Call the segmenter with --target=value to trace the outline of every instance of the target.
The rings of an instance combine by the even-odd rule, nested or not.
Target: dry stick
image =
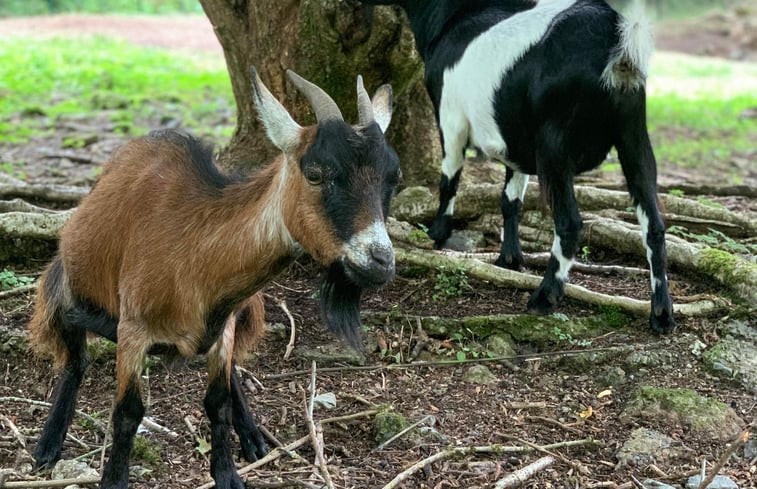
[[[497,482],[494,487],[496,489],[504,489],[518,486],[526,481],[537,473],[549,466],[555,462],[555,458],[551,456],[546,456],[514,472]]]
[[[444,450],[422,460],[414,464],[404,471],[399,474],[381,489],[393,489],[405,480],[428,464],[454,457],[478,454],[486,454],[521,453],[533,451],[533,447],[519,446],[488,445],[490,446],[456,447]],[[558,448],[587,445],[588,444],[598,444],[602,443],[592,439],[583,439],[579,440],[569,441],[540,446],[541,449],[550,450]]]
[[[145,417],[142,419],[141,424],[145,427],[165,434],[172,438],[178,438],[180,435],[166,427],[163,426]]]
[[[330,476],[323,451],[323,446],[318,442],[317,429],[313,417],[314,403],[316,387],[316,361],[313,360],[311,366],[310,397],[309,403],[303,392],[306,408],[306,419],[316,457],[316,461],[327,488],[334,489],[334,486]]]
[[[295,322],[293,317],[288,308],[286,302],[282,300],[278,300],[277,304],[287,316],[289,321],[290,327],[290,338],[288,344],[287,344],[285,353],[283,357],[284,360],[288,360],[293,351],[295,342],[296,334]]]
[[[511,439],[526,446],[532,447],[535,450],[559,460],[572,467],[579,473],[583,475],[588,475],[589,473],[588,469],[579,463],[570,460],[558,453],[554,452],[535,444],[517,437],[512,437],[505,435],[506,437]]]
[[[711,482],[737,449],[746,443],[750,435],[751,423],[745,430],[741,432],[737,438],[725,451],[721,456],[711,471],[709,476],[702,480],[698,488],[699,489],[706,489]]]
[[[420,420],[414,423],[393,436],[372,450],[374,452],[382,450],[384,448],[402,436],[429,419],[432,418],[432,415],[427,415]]]
[[[270,452],[262,458],[242,468],[237,471],[238,475],[242,476],[272,461],[277,459],[284,454],[289,454],[296,449],[307,443],[310,439],[310,435],[306,435],[291,443],[282,448],[277,448]],[[194,489],[210,489],[215,486],[215,482],[211,481]]]
[[[42,488],[63,487],[71,485],[91,485],[100,483],[100,477],[89,476],[87,477],[53,480],[21,481],[14,481],[6,482],[0,486],[0,489]]]
[[[26,293],[32,291],[36,289],[37,285],[35,282],[34,284],[30,284],[24,285],[5,291],[0,291],[0,299],[4,299],[12,297]]]
[[[558,421],[556,419],[548,418],[545,416],[526,416],[526,419],[534,421],[541,421],[541,422],[556,426],[564,430],[577,435],[581,435],[584,433],[580,430],[572,427]]]
[[[0,414],[0,421],[7,425],[10,430],[17,439],[24,450],[27,448],[25,438],[19,430],[13,421],[7,416],[3,414]]]
[[[14,397],[0,397],[0,403],[9,402],[14,402],[23,403],[40,406],[51,408],[52,404],[47,402],[34,400],[26,398]],[[82,411],[76,410],[76,414],[82,417],[94,425],[99,432],[99,434],[104,434],[106,429],[103,426],[101,422],[88,415]]]
[[[609,347],[607,348],[595,348],[572,350],[564,350],[552,352],[546,352],[500,357],[467,358],[463,360],[434,361],[430,362],[424,361],[409,363],[385,365],[384,364],[361,366],[328,367],[319,369],[320,373],[335,373],[347,371],[365,371],[388,370],[396,370],[409,368],[432,367],[458,367],[463,364],[474,363],[499,362],[558,356],[569,356],[601,352],[615,351],[619,347]],[[278,374],[266,375],[265,380],[278,380],[310,373],[310,370],[297,370]]]

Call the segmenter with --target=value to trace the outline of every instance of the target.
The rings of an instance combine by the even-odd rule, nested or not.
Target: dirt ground
[[[408,466],[449,446],[549,444],[590,438],[598,443],[554,450],[561,456],[557,463],[528,480],[524,488],[597,488],[630,487],[631,478],[654,478],[680,484],[684,475],[698,470],[703,459],[713,463],[723,451],[726,443],[698,434],[690,428],[652,419],[621,420],[621,412],[636,386],[686,387],[728,404],[747,423],[757,417],[757,399],[738,384],[715,377],[705,370],[691,347],[698,341],[712,345],[720,336],[718,325],[724,314],[695,319],[680,319],[677,333],[663,338],[650,334],[645,320],[592,340],[590,346],[558,338],[545,344],[519,343],[517,359],[488,364],[498,381],[484,386],[461,381],[467,365],[392,368],[396,352],[404,362],[415,343],[415,324],[401,319],[406,315],[466,316],[524,311],[528,292],[505,289],[471,279],[462,297],[435,302],[434,276],[403,268],[391,287],[365,295],[364,311],[398,311],[399,320],[371,325],[366,334],[368,369],[360,370],[344,359],[318,362],[317,392],[333,392],[338,402],[333,410],[316,409],[316,419],[357,413],[379,406],[434,428],[438,435],[417,440],[404,437],[378,451],[373,420],[370,416],[324,425],[324,445],[330,471],[338,488],[380,488]],[[290,322],[276,301],[284,300],[296,320],[298,350],[290,360],[282,359],[288,339],[288,327],[270,333],[256,354],[243,363],[247,400],[260,423],[285,444],[307,434],[302,394],[309,380],[310,357],[301,350],[334,346],[330,336],[322,328],[314,298],[319,272],[308,259],[301,259],[267,289],[267,322],[286,325]],[[178,434],[144,433],[156,453],[133,459],[132,488],[194,488],[209,481],[209,461],[198,440],[209,439],[209,426],[202,406],[205,384],[204,364],[199,359],[172,366],[155,358],[144,381],[149,415],[158,423]],[[23,347],[23,328],[31,313],[34,293],[0,302],[0,413],[12,420],[31,449],[36,442],[47,410],[25,400],[48,400],[55,377],[49,362],[32,358]],[[204,18],[145,18],[89,16],[64,16],[44,18],[0,20],[0,36],[32,32],[36,35],[76,35],[89,32],[121,36],[136,43],[173,49],[200,50],[223,56],[211,29]],[[461,457],[430,465],[400,485],[404,488],[482,488],[544,455],[536,452]],[[60,143],[61,135],[23,147],[3,148],[16,159],[21,155],[30,162],[29,179],[90,185],[97,172],[92,172],[123,139],[103,130],[98,143],[78,152],[90,157],[90,162],[71,162],[51,175],[50,161],[40,150]],[[115,387],[113,349],[95,348],[79,397],[78,408],[106,424]],[[640,426],[655,429],[675,439],[684,454],[652,465],[618,467],[615,455],[632,430]],[[316,482],[313,450],[307,445],[297,451],[301,458],[283,457],[248,474],[247,487],[305,487],[292,480]],[[618,347],[664,358],[663,363],[634,371],[608,395],[597,396],[608,388],[605,379],[621,360],[619,354],[610,354],[606,362],[587,366],[557,352],[595,348],[617,351]],[[647,300],[649,278],[572,273],[571,282],[595,290]],[[100,453],[88,454],[104,444],[98,429],[76,417],[64,447],[64,459],[78,457],[99,469]],[[24,471],[30,456],[6,425],[0,433],[0,467]],[[669,274],[674,302],[702,294],[721,294],[699,278],[672,269]],[[756,461],[736,456],[722,470],[743,488],[757,487]],[[598,252],[590,257],[598,263],[646,267],[645,259]],[[461,345],[453,338],[437,338],[431,344],[438,358],[452,358]],[[567,300],[559,310],[572,318],[597,312]],[[390,350],[383,355],[375,348],[380,336]],[[663,39],[662,46],[676,47],[675,41]],[[730,55],[726,49],[708,54]],[[532,273],[541,274],[543,269],[531,266]]]

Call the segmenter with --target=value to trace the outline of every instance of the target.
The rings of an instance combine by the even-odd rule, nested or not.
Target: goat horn
[[[369,125],[376,120],[375,119],[372,102],[364,86],[362,75],[357,75],[357,99],[359,119],[359,124],[363,126]]]
[[[294,85],[303,93],[310,103],[315,113],[318,123],[330,120],[344,120],[340,110],[334,101],[323,89],[301,77],[291,70],[287,70],[287,75]]]

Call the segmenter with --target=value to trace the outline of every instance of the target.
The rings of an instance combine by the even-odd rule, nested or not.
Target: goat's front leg
[[[573,177],[564,175],[558,178],[553,178],[541,183],[546,184],[554,214],[555,232],[551,256],[544,276],[540,285],[530,298],[527,306],[529,311],[541,314],[546,314],[552,312],[564,295],[564,286],[573,263],[582,224],[573,189]]]
[[[440,120],[444,156],[442,163],[442,174],[439,187],[439,200],[440,204],[435,218],[428,232],[429,237],[433,238],[437,249],[441,249],[452,233],[452,217],[454,213],[455,200],[464,160],[464,152],[468,137],[467,122],[461,117],[443,116]]]
[[[234,412],[234,401],[232,391],[232,360],[234,329],[227,324],[227,328],[219,339],[208,352],[208,360],[209,382],[204,401],[204,406],[210,422],[211,434],[211,447],[210,470],[213,478],[218,489],[244,489],[244,483],[236,472],[230,442],[230,429]]]
[[[133,444],[134,437],[145,412],[140,393],[140,378],[143,360],[149,345],[144,342],[143,328],[138,327],[135,323],[126,322],[122,320],[119,326],[119,335],[120,341],[117,347],[117,381],[118,385],[112,419],[113,435],[113,442],[109,458],[103,470],[100,489],[127,489],[129,473],[129,459]]]
[[[501,198],[500,204],[503,217],[503,230],[500,254],[494,265],[513,270],[519,270],[524,266],[524,262],[518,235],[518,227],[525,194],[528,182],[528,175],[513,170],[508,166],[506,170],[506,180]]]
[[[264,456],[267,451],[267,447],[263,437],[260,431],[256,425],[248,409],[245,397],[241,386],[239,377],[233,364],[230,371],[230,381],[232,401],[232,420],[234,428],[240,440],[243,455],[247,461],[253,462]]]

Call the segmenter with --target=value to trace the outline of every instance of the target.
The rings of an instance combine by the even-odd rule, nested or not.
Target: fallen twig
[[[327,488],[332,489],[334,488],[323,451],[323,445],[319,443],[318,430],[313,418],[314,402],[316,390],[316,362],[312,361],[311,367],[310,396],[309,403],[303,391],[303,397],[305,401],[306,420],[308,426],[313,447],[315,451],[316,459],[316,463]]]
[[[514,446],[491,445],[487,446],[457,447],[444,450],[415,463],[399,474],[381,489],[393,489],[416,472],[423,469],[426,465],[446,459],[476,454],[488,454],[521,453],[533,451],[535,448],[528,446]],[[591,444],[600,444],[602,443],[592,439],[584,439],[582,440],[569,441],[540,446],[539,448],[545,450]]]
[[[425,417],[409,426],[393,436],[372,450],[374,452],[379,451],[391,444],[393,442],[421,424],[425,422],[429,419],[433,417],[432,415],[426,415]]]
[[[723,453],[711,470],[709,475],[701,481],[698,489],[706,489],[715,477],[737,449],[744,445],[748,439],[750,434],[751,425],[744,429],[739,435]]]
[[[52,406],[51,403],[26,398],[14,397],[0,397],[0,403],[7,402],[17,402],[46,407],[48,408]],[[76,414],[88,421],[98,430],[101,435],[105,433],[105,428],[100,421],[99,421],[80,410],[75,410]]]
[[[16,489],[27,488],[31,489],[40,488],[65,487],[71,485],[91,485],[100,483],[100,477],[90,476],[86,477],[52,480],[20,481],[10,481],[6,482],[0,486],[0,489]]]
[[[0,421],[2,421],[16,438],[21,446],[24,450],[27,448],[25,436],[24,438],[23,434],[19,430],[13,421],[9,417],[5,415],[0,413]]]
[[[555,458],[551,456],[546,456],[522,468],[517,470],[499,481],[494,485],[495,489],[504,489],[518,486],[526,481],[537,473],[549,466],[555,462]]]
[[[428,367],[458,367],[464,364],[511,361],[518,359],[525,360],[531,358],[538,358],[558,356],[565,356],[580,355],[589,353],[608,352],[627,347],[610,347],[608,348],[595,348],[536,353],[502,357],[493,357],[467,358],[463,360],[420,361],[411,363],[395,364],[387,365],[383,364],[359,366],[328,367],[319,369],[319,373],[335,373],[349,371],[366,371],[389,370]],[[270,374],[265,377],[266,380],[278,380],[310,373],[310,370],[296,370],[279,374]]]
[[[566,431],[576,434],[584,434],[579,430],[560,422],[557,420],[551,418],[540,416],[534,416],[530,415],[525,418],[531,420],[540,421],[552,425],[556,426]]]
[[[146,428],[166,434],[172,438],[178,438],[179,434],[153,421],[146,417],[142,419],[141,424]]]
[[[34,284],[29,284],[20,286],[6,291],[0,291],[0,299],[4,299],[12,297],[33,291],[37,288],[37,283],[32,283]]]
[[[287,306],[286,302],[282,300],[278,300],[277,304],[281,310],[285,313],[289,321],[290,327],[290,337],[283,358],[284,360],[288,360],[294,350],[294,346],[296,337],[296,332],[295,323],[294,319]]]

